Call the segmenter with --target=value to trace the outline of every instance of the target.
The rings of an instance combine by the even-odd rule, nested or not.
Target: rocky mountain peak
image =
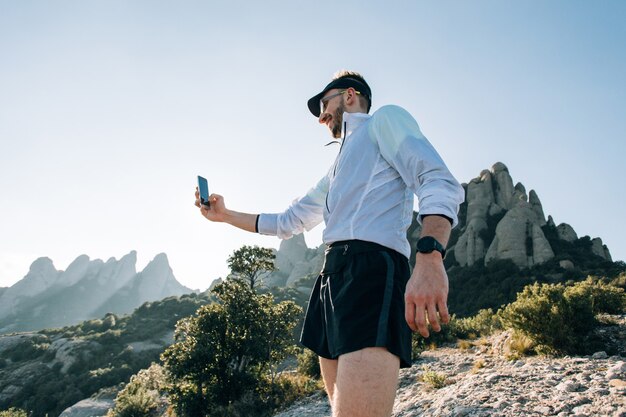
[[[484,170],[466,186],[466,198],[467,212],[465,222],[459,223],[461,234],[456,242],[451,242],[451,250],[460,266],[470,266],[477,262],[488,263],[493,260],[504,259],[512,260],[518,267],[525,268],[544,263],[554,258],[555,253],[543,230],[544,226],[554,227],[554,222],[551,216],[546,220],[541,202],[535,190],[526,193],[526,187],[519,181],[513,187],[513,180],[507,167],[502,162],[496,162],[489,171]],[[569,243],[579,239],[569,224],[561,224],[556,229],[559,238]],[[592,245],[593,253],[607,260],[611,259],[608,249],[600,240]]]
[[[179,283],[174,276],[165,253],[158,254],[139,274],[136,270],[137,252],[132,250],[118,261],[113,256],[105,262],[99,259],[92,260],[86,255],[80,255],[71,263],[65,271],[57,271],[49,258],[37,259],[26,276],[11,287],[0,293],[0,333],[62,326],[97,317],[109,312],[120,314],[129,313],[146,301],[155,301],[173,295],[179,295],[194,292]]]

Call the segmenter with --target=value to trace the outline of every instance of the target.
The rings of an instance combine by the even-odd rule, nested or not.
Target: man
[[[390,416],[396,392],[399,368],[411,365],[411,329],[428,338],[428,323],[435,332],[450,319],[447,308],[448,279],[442,262],[451,229],[457,222],[457,211],[464,198],[463,189],[450,173],[440,157],[421,132],[415,120],[401,107],[386,105],[370,116],[371,89],[362,76],[356,72],[341,71],[323,90],[308,101],[308,108],[341,144],[337,158],[327,175],[303,197],[297,200],[283,213],[258,215],[236,212],[225,207],[223,196],[210,195],[211,209],[200,205],[196,191],[196,204],[208,220],[225,222],[245,230],[286,238],[312,228],[324,220],[326,227],[322,238],[327,246],[324,266],[313,288],[300,341],[318,354],[324,382],[335,417],[370,417]],[[418,245],[415,267],[411,275],[408,263],[410,248],[406,235],[412,216],[414,194],[418,197],[422,233]]]

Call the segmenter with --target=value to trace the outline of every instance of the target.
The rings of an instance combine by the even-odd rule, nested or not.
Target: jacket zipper
[[[337,166],[339,161],[339,157],[343,148],[346,139],[347,127],[347,122],[343,121],[343,134],[344,132],[342,143],[341,141],[340,149],[337,156],[335,166],[334,164],[333,173],[333,178],[335,177],[336,173]],[[330,210],[328,204],[328,194],[330,193],[327,193],[325,201],[326,209],[330,214]]]

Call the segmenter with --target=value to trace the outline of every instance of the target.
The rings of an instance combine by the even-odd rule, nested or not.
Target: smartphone
[[[208,185],[207,181],[204,177],[200,176],[198,176],[198,187],[200,195],[200,200],[201,204],[205,206],[210,208],[209,193]]]

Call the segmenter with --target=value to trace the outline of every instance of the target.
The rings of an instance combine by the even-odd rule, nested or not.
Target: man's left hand
[[[447,299],[449,286],[446,272],[439,252],[435,251],[429,253],[417,253],[416,258],[416,265],[405,289],[405,318],[409,326],[414,332],[418,331],[424,338],[429,336],[427,321],[435,332],[439,332],[441,328],[440,323],[445,324],[449,323],[449,315],[447,307]]]

